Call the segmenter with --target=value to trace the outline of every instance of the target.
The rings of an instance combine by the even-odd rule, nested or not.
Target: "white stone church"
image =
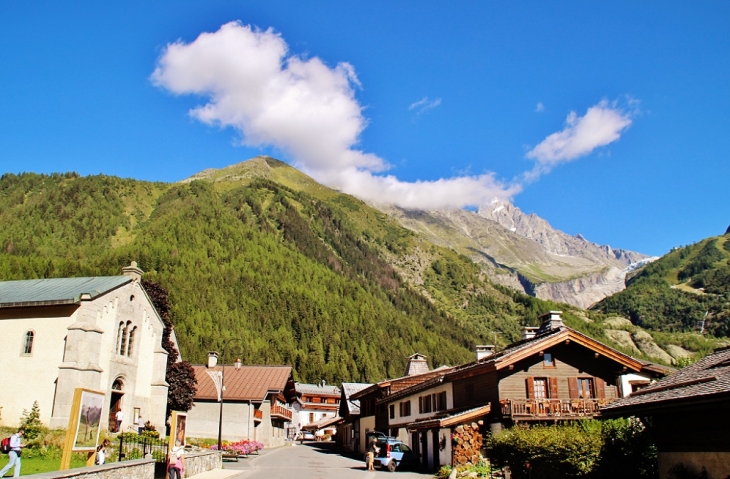
[[[67,427],[75,387],[104,392],[106,396],[102,427],[115,432],[114,414],[121,409],[124,415],[122,430],[136,429],[140,420],[150,421],[164,432],[168,385],[165,380],[167,353],[161,346],[164,324],[140,283],[142,272],[133,261],[120,276],[44,279],[0,282],[0,425],[17,426],[23,410],[30,410],[35,400],[39,404],[42,422],[52,428]]]

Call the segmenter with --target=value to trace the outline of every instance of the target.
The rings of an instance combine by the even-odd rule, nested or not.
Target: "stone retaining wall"
[[[141,459],[137,460],[125,461],[72,469],[24,476],[25,477],[36,479],[51,479],[72,478],[95,479],[154,479],[155,463],[153,459]]]
[[[80,468],[23,476],[32,479],[151,479],[155,478],[155,463],[153,459],[134,460],[117,462]],[[186,452],[184,456],[185,466],[184,477],[188,477],[211,470],[222,468],[222,455],[216,451],[203,451],[199,452]]]
[[[215,469],[222,469],[222,454],[217,451],[213,451],[205,450],[206,451],[194,452],[185,452],[184,457],[185,468],[184,477],[189,477],[204,472]]]

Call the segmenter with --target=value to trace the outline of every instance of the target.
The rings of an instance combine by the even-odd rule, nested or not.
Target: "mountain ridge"
[[[566,324],[622,351],[638,351],[646,359],[654,357],[632,339],[642,329],[626,325],[627,332],[615,333],[602,313],[581,311],[568,305],[534,298],[489,280],[483,267],[453,248],[440,246],[404,227],[393,218],[351,196],[326,188],[292,167],[271,158],[259,158],[222,169],[210,169],[177,183],[155,183],[100,175],[84,177],[74,174],[5,174],[0,179],[0,279],[117,275],[120,267],[134,259],[145,272],[145,279],[157,282],[169,291],[182,356],[198,363],[230,337],[241,337],[247,346],[239,355],[248,364],[292,364],[298,381],[375,381],[399,375],[414,350],[427,355],[433,366],[462,363],[473,359],[475,344],[494,343],[500,348],[518,339],[523,325],[536,325],[539,315],[548,310],[563,309]],[[668,336],[661,339],[663,351],[689,344],[691,352],[707,347]]]

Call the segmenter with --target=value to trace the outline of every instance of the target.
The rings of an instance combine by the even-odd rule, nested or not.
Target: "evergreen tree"
[[[26,438],[30,440],[39,436],[43,431],[45,429],[40,419],[40,411],[37,399],[35,400],[29,412],[25,409],[24,409],[20,419],[20,426],[25,432]]]

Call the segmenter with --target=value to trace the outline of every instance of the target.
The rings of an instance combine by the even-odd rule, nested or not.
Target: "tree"
[[[162,346],[168,353],[166,375],[166,380],[169,384],[166,417],[170,416],[172,410],[187,411],[193,407],[194,397],[197,391],[197,383],[193,368],[188,361],[178,361],[179,353],[171,338],[174,326],[168,292],[159,284],[151,281],[143,280],[142,284],[153,304],[163,320],[165,326],[162,337]]]
[[[29,439],[33,439],[40,435],[44,427],[40,419],[40,411],[37,399],[34,402],[30,411],[24,409],[20,421],[20,426],[25,432],[25,436]]]
[[[168,366],[166,379],[169,384],[167,409],[169,417],[171,411],[188,411],[193,407],[194,397],[197,390],[197,384],[193,368],[188,361],[181,361]]]

